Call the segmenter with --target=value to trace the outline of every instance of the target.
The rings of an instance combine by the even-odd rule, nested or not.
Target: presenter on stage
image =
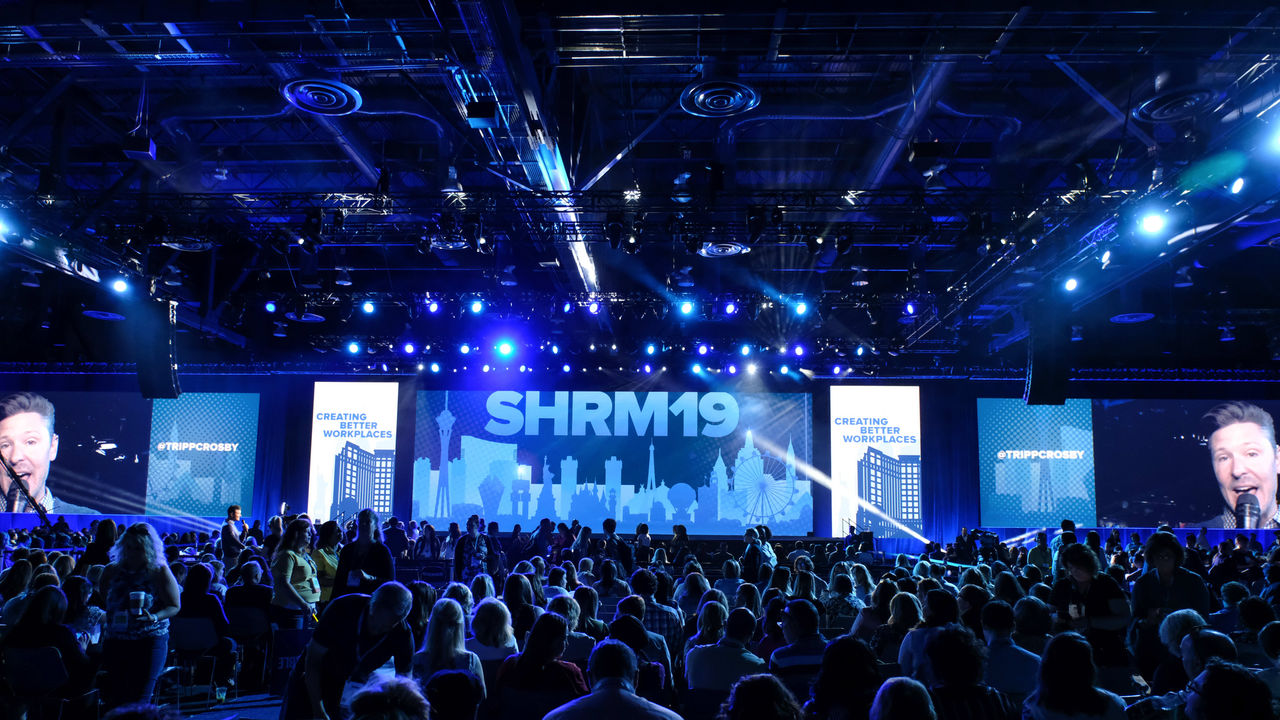
[[[96,510],[71,504],[57,499],[47,485],[51,463],[57,456],[59,437],[54,431],[55,410],[53,404],[43,396],[28,392],[19,392],[0,399],[0,454],[26,487],[32,499],[50,515],[99,514]],[[35,513],[36,509],[23,495],[7,471],[0,470],[0,492],[3,498],[3,511]]]
[[[1277,476],[1280,471],[1280,450],[1276,446],[1274,420],[1266,410],[1247,402],[1229,402],[1211,409],[1203,418],[1213,422],[1215,429],[1209,439],[1212,465],[1225,505],[1222,513],[1201,524],[1206,527],[1234,529],[1251,527],[1280,528],[1280,515],[1277,510]]]

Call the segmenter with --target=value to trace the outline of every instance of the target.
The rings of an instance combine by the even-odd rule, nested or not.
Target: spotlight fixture
[[[515,351],[515,346],[511,341],[503,340],[498,343],[496,347],[497,352],[501,357],[508,358],[514,355]]]
[[[465,343],[460,346],[459,351],[462,355],[467,355],[471,352],[471,348],[469,344]]]
[[[39,276],[41,271],[33,269],[23,269],[23,278],[21,282],[21,286],[32,288],[38,288],[41,286]]]
[[[438,313],[440,309],[440,305],[438,301],[432,300],[427,304],[427,309],[429,313],[434,314]]]
[[[798,316],[803,316],[809,311],[809,307],[806,301],[800,300],[793,305],[793,312]]]
[[[415,345],[411,342],[406,342],[402,348],[404,355],[412,355],[415,353],[416,349]]]
[[[1079,284],[1077,278],[1071,277],[1066,280],[1063,286],[1066,291],[1071,292],[1075,291],[1078,287]]]
[[[344,268],[339,268],[336,270],[335,285],[343,287],[348,287],[353,284],[348,270]]]
[[[668,279],[669,284],[682,288],[690,288],[694,286],[694,281],[691,275],[692,266],[683,266],[671,274]]]
[[[751,346],[747,344],[742,344],[739,351],[741,355],[745,357],[750,355],[752,351]]]
[[[484,303],[479,299],[473,299],[469,305],[469,309],[472,314],[481,314],[484,310]]]
[[[696,308],[696,306],[694,302],[690,300],[683,300],[678,306],[679,313],[683,316],[689,316],[693,314]]]
[[[268,313],[275,313],[277,310],[277,304],[273,301],[268,300],[264,305],[264,310]]]
[[[440,365],[436,362],[432,362],[429,367],[430,371],[433,373],[440,373]]]
[[[701,356],[707,355],[709,351],[709,347],[705,343],[699,345],[697,349],[697,353]]]
[[[362,311],[366,314],[371,314],[375,312],[375,304],[371,301],[366,301],[361,305]]]
[[[121,278],[118,278],[112,282],[111,287],[116,293],[123,293],[129,290],[129,285],[127,281]]]
[[[632,203],[638,202],[641,198],[641,190],[637,187],[634,188],[623,190],[623,196],[625,202]]]
[[[1149,235],[1155,235],[1163,231],[1167,225],[1167,219],[1163,213],[1150,212],[1141,217],[1139,224],[1143,232]]]
[[[1191,270],[1190,266],[1184,266],[1176,269],[1172,286],[1178,288],[1186,288],[1193,286],[1193,280],[1191,276]]]
[[[1229,323],[1219,326],[1220,335],[1219,336],[1219,341],[1223,343],[1234,342],[1236,338],[1234,331],[1235,329],[1233,325]]]
[[[657,349],[655,344],[651,343],[646,346],[645,351],[646,354],[651,356],[655,354]]]
[[[356,354],[360,351],[360,346],[357,342],[353,341],[347,345],[347,349],[350,354]]]
[[[601,309],[601,305],[599,301],[593,300],[588,304],[588,312],[593,315],[598,315]]]
[[[1238,194],[1244,189],[1245,181],[1243,177],[1237,177],[1232,183],[1229,188],[1230,194]]]
[[[738,310],[738,304],[734,301],[731,300],[726,302],[723,309],[726,316],[731,316],[736,315]]]
[[[282,321],[276,321],[274,324],[273,335],[274,337],[283,338],[287,336],[287,332],[286,323]]]
[[[497,274],[496,279],[497,283],[504,287],[514,287],[518,285],[518,281],[514,273],[515,265],[507,265]]]
[[[789,366],[783,364],[779,370],[781,374],[785,375],[789,374],[790,370]]]

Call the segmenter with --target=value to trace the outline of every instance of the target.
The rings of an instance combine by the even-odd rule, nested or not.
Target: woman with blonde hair
[[[879,626],[873,634],[870,646],[881,662],[892,663],[897,661],[902,640],[908,632],[918,626],[922,620],[923,612],[919,599],[912,593],[899,592],[893,598],[890,604],[891,612],[888,622]]]
[[[472,622],[472,635],[465,640],[465,649],[479,657],[481,661],[500,660],[518,651],[511,620],[511,615],[507,608],[500,600],[490,597],[483,600],[477,605]]]
[[[166,562],[163,545],[154,527],[147,523],[134,523],[120,536],[111,552],[112,561],[103,571],[99,586],[105,590],[107,618],[103,651],[104,664],[108,671],[108,680],[103,687],[108,690],[107,708],[134,702],[149,702],[157,679],[164,666],[168,651],[169,619],[179,613],[181,590]]]
[[[466,670],[481,679],[481,690],[484,691],[482,664],[476,654],[467,650],[465,646],[464,612],[462,607],[456,600],[446,597],[437,601],[432,611],[423,645],[413,658],[413,676],[421,686],[425,686],[430,677],[440,670]]]

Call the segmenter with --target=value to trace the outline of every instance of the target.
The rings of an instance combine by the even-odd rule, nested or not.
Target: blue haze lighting
[[[1232,194],[1237,194],[1241,192],[1244,186],[1245,182],[1243,177],[1237,177],[1232,183],[1229,189]]]
[[[350,354],[355,354],[359,352],[360,348],[359,344],[353,341],[348,344],[347,349]]]
[[[794,313],[798,316],[802,316],[806,314],[808,310],[808,304],[804,301],[799,301],[794,307]]]
[[[1078,287],[1078,282],[1076,278],[1068,278],[1064,284],[1064,289],[1069,292],[1075,291]]]
[[[514,354],[515,350],[513,343],[509,341],[501,341],[497,346],[497,351],[500,356],[505,357],[510,357]]]
[[[432,373],[440,373],[440,366],[438,362],[431,363],[429,368]]]
[[[264,306],[265,311],[268,313],[275,313],[277,310],[277,305],[272,301],[267,301]]]
[[[375,309],[374,304],[370,301],[365,301],[362,305],[362,309],[364,313],[369,314],[373,313]]]
[[[128,283],[123,279],[116,279],[111,286],[114,291],[118,293],[125,293],[129,288]]]
[[[694,304],[690,301],[683,301],[679,306],[679,312],[683,315],[691,315],[694,309]]]

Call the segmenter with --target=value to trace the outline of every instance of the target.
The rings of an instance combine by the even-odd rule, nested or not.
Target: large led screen
[[[1277,474],[1274,430],[1263,429],[1280,411],[1280,403],[1201,400],[1095,400],[1095,450],[1097,458],[1098,518],[1100,523],[1134,526],[1155,526],[1167,522],[1179,526],[1236,527],[1234,512],[1239,497],[1247,493],[1257,498],[1264,527],[1275,527]],[[1218,409],[1217,418],[1205,416]]]
[[[228,504],[239,503],[247,516],[251,511],[256,458],[259,395],[246,393],[188,393],[175,400],[148,400],[135,393],[32,391],[18,395],[2,392],[0,398],[7,408],[0,423],[0,455],[14,467],[35,500],[53,516],[98,513],[222,517]],[[6,474],[0,471],[0,511],[35,512]]]
[[[1272,419],[1280,403],[1210,400],[1073,400],[1060,407],[1029,407],[1016,400],[978,400],[982,524],[989,527],[1052,527],[1069,518],[1081,525],[1152,527],[1164,524],[1189,527],[1236,527],[1247,522],[1241,496],[1253,496],[1261,527],[1276,527],[1277,454]]]
[[[308,506],[311,517],[344,521],[353,518],[363,508],[370,507],[385,517],[391,514],[395,483],[395,456],[399,385],[395,382],[316,382],[314,388]]]
[[[832,386],[831,391],[831,449],[832,465],[831,492],[832,529],[838,534],[853,524],[859,532],[873,532],[880,537],[900,537],[919,536],[923,528],[921,481],[921,425],[918,386]]]
[[[740,534],[746,525],[767,524],[776,535],[803,535],[813,529],[811,485],[802,468],[810,467],[812,442],[810,395],[713,392],[493,391],[418,392],[413,484],[413,517],[443,524],[476,514],[509,528],[515,522],[527,528],[542,518],[577,520],[599,532],[603,519],[613,517],[627,530],[646,522],[654,532],[669,532],[674,524],[684,524],[691,533]]]
[[[979,399],[977,406],[981,523],[988,527],[1054,527],[1064,518],[1070,518],[1084,526],[1096,526],[1093,426],[1090,400],[1068,400],[1063,406],[1028,406],[1020,399]]]

